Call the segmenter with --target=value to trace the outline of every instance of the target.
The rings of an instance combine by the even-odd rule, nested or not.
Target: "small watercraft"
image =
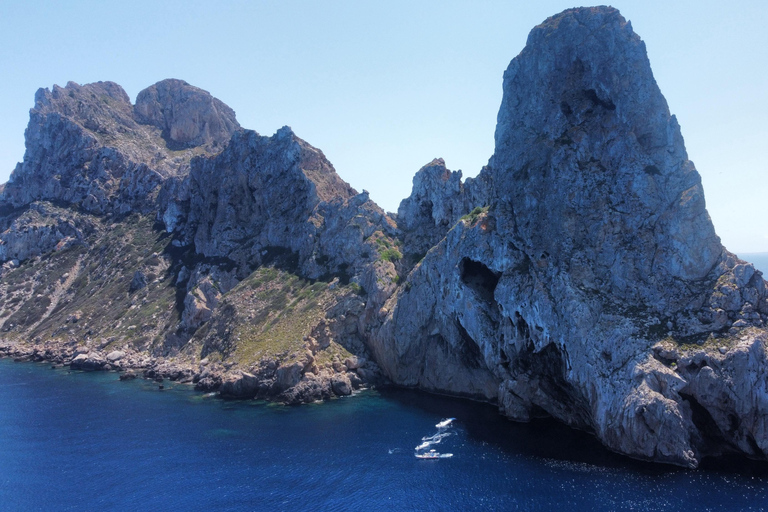
[[[449,458],[454,455],[450,453],[440,454],[433,449],[428,452],[424,453],[414,453],[415,457],[421,459],[432,459]]]
[[[445,428],[449,426],[456,419],[454,418],[448,418],[436,424],[436,428]]]

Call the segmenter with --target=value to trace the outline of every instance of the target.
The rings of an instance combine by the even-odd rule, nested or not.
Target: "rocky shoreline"
[[[324,154],[285,126],[269,137],[240,127],[232,111],[209,93],[180,80],[166,79],[140,93],[134,105],[119,84],[103,82],[38,90],[25,136],[27,151],[0,195],[0,355],[93,370],[119,370],[129,375],[180,381],[226,396],[304,403],[341,395],[382,382],[495,403],[504,415],[519,422],[547,416],[594,434],[610,449],[633,457],[695,468],[704,457],[733,453],[768,461],[768,286],[762,273],[724,248],[707,213],[701,179],[686,151],[680,127],[654,79],[644,43],[618,11],[609,7],[567,9],[532,29],[526,46],[505,70],[493,154],[477,177],[465,179],[436,158],[415,174],[411,195],[391,214],[342,180]]]
[[[291,365],[281,365],[273,359],[264,359],[250,372],[243,371],[228,363],[212,362],[205,359],[196,364],[149,355],[129,349],[105,352],[72,344],[49,343],[38,346],[29,346],[11,342],[0,341],[0,358],[11,358],[17,362],[49,362],[56,368],[68,367],[73,370],[115,372],[120,373],[119,381],[141,378],[157,382],[161,389],[165,380],[194,386],[195,390],[203,392],[217,392],[221,397],[241,399],[261,399],[290,404],[308,403],[350,395],[356,391],[387,382],[373,362],[354,356],[347,358],[343,361],[335,360],[329,366],[319,369],[311,363],[312,353],[308,351],[303,359]],[[317,373],[304,370],[314,369]]]

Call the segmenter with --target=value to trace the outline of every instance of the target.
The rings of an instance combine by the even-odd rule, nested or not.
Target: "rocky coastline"
[[[215,392],[223,398],[244,399],[260,399],[280,402],[290,405],[315,402],[350,395],[354,392],[374,385],[387,383],[377,366],[371,362],[352,356],[343,361],[333,360],[331,364],[318,370],[315,365],[316,374],[302,371],[305,367],[310,366],[311,352],[305,353],[304,366],[281,366],[273,359],[265,360],[251,373],[234,368],[234,364],[222,364],[204,359],[196,364],[160,357],[155,357],[130,349],[107,352],[70,345],[51,343],[40,346],[21,345],[14,343],[0,342],[0,357],[12,359],[17,362],[48,362],[55,368],[67,367],[73,370],[90,371],[117,372],[120,381],[142,378],[154,381],[162,388],[164,380],[192,385],[196,391]]]
[[[594,7],[565,10],[532,29],[525,47],[506,69],[492,157],[476,177],[465,179],[436,158],[415,173],[411,195],[391,214],[343,181],[323,153],[285,126],[269,137],[241,127],[233,110],[208,93],[178,79],[163,80],[140,92],[134,105],[118,84],[106,82],[38,90],[30,117],[24,158],[0,190],[0,356],[42,361],[83,370],[123,371],[123,376],[186,382],[223,396],[303,403],[347,395],[359,388],[384,383],[488,401],[513,421],[549,417],[594,434],[608,449],[640,459],[696,468],[703,458],[732,454],[768,461],[768,285],[760,271],[723,248],[707,212],[701,179],[685,148],[681,129],[654,79],[643,41],[615,8]]]

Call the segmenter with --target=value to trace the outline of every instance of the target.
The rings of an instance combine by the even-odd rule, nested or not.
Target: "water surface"
[[[515,424],[501,418],[491,406],[408,391],[372,391],[323,404],[289,407],[254,401],[226,401],[197,393],[182,384],[161,391],[150,381],[118,382],[115,373],[78,373],[34,363],[17,363],[0,359],[0,505],[3,510],[155,510],[159,509],[224,510],[552,510],[560,506],[564,510],[764,510],[768,505],[768,465],[732,460],[728,470],[686,470],[638,462],[609,453],[589,436],[550,422]],[[445,417],[456,417],[452,434],[433,448],[455,454],[451,459],[419,460],[413,456],[414,446],[437,431],[435,424]]]

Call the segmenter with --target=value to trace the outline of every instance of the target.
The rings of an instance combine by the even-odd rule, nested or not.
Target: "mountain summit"
[[[323,153],[285,127],[270,137],[240,127],[232,110],[211,95],[180,80],[164,80],[141,92],[133,106],[121,87],[110,82],[40,89],[30,114],[26,155],[0,193],[0,353],[92,369],[114,369],[195,383],[197,389],[298,403],[350,394],[353,389],[385,382],[497,403],[505,416],[522,421],[548,416],[595,434],[609,448],[632,457],[694,467],[705,457],[736,453],[763,460],[768,457],[768,289],[761,273],[723,248],[707,213],[700,177],[687,155],[678,124],[654,80],[643,42],[615,8],[567,9],[533,29],[524,48],[505,71],[493,156],[476,178],[464,180],[437,158],[415,173],[412,192],[395,214],[387,214],[340,178]]]

